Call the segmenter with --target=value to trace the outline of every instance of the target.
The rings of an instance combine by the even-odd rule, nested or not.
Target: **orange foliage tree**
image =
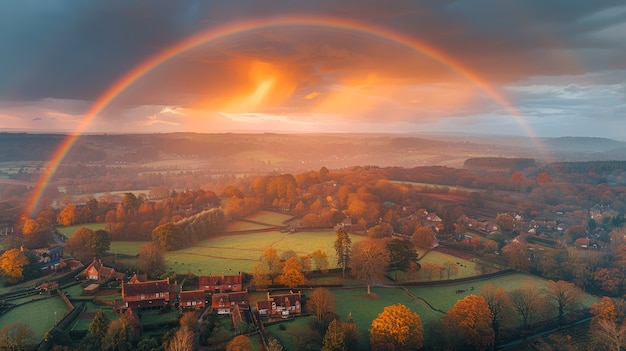
[[[412,312],[409,308],[401,304],[387,306],[372,322],[370,330],[370,347],[372,351],[385,350],[405,350],[422,349],[424,340],[422,323],[420,316],[416,313]]]
[[[7,282],[12,283],[20,282],[23,278],[23,268],[30,262],[22,250],[16,249],[11,249],[4,252],[0,257],[0,269],[2,274]]]
[[[486,350],[491,348],[494,343],[495,334],[491,325],[493,315],[486,301],[482,296],[474,295],[467,295],[464,299],[460,300],[455,304],[444,318],[444,323],[448,331],[455,334],[462,338],[461,342],[478,350]]]

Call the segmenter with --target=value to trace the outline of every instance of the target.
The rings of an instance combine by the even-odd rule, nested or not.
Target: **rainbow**
[[[291,15],[278,19],[272,18],[256,19],[230,23],[222,26],[205,31],[183,40],[161,51],[137,65],[112,84],[89,108],[81,122],[59,147],[49,162],[48,169],[40,178],[34,188],[26,207],[27,214],[33,214],[47,187],[58,168],[81,134],[96,116],[118,96],[135,82],[160,65],[180,54],[204,44],[226,37],[255,30],[275,27],[294,26],[305,26],[330,28],[361,33],[387,40],[408,47],[433,59],[445,65],[462,76],[482,90],[495,102],[505,109],[534,141],[539,150],[544,150],[537,139],[536,135],[516,108],[497,90],[479,75],[432,46],[420,40],[381,27],[340,18],[321,16]]]

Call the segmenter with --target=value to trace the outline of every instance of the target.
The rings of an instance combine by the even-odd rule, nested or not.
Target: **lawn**
[[[105,228],[105,223],[101,222],[96,222],[98,223],[91,223],[62,227],[60,226],[56,227],[57,230],[68,238],[72,237],[77,229],[84,227],[85,227],[94,231],[102,229],[103,231]]]
[[[301,338],[314,333],[310,326],[316,323],[316,317],[312,316],[307,317],[298,317],[294,319],[271,325],[265,328],[267,332],[276,337],[284,348],[284,350],[298,350],[298,341],[296,338]]]
[[[43,339],[46,332],[54,326],[56,320],[60,319],[68,310],[67,306],[59,296],[54,296],[47,299],[28,303],[17,307],[0,316],[0,325],[22,322],[28,325],[33,331],[36,342]],[[38,321],[35,323],[32,321]]]
[[[318,249],[325,251],[328,256],[329,262],[332,268],[336,262],[334,244],[336,233],[331,230],[326,231],[311,231],[291,233],[283,233],[279,231],[221,236],[202,241],[192,247],[166,253],[166,260],[168,269],[181,273],[191,272],[197,275],[218,274],[224,273],[233,274],[240,271],[249,273],[253,264],[258,263],[261,255],[266,248],[271,247],[275,248],[279,254],[288,250],[293,250],[299,255],[307,255]],[[353,244],[364,238],[359,236],[352,236]]]

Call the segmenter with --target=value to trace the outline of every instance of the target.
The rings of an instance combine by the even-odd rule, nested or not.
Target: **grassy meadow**
[[[224,273],[229,274],[241,271],[250,272],[252,265],[258,263],[261,255],[266,248],[271,247],[275,248],[279,254],[288,250],[293,250],[299,255],[307,255],[318,249],[325,251],[332,268],[336,260],[334,246],[336,232],[332,230],[326,231],[307,231],[291,233],[282,233],[278,231],[220,236],[199,242],[192,247],[166,253],[167,269],[182,273],[191,272],[197,275],[214,274]],[[353,245],[364,237],[352,236]]]
[[[61,227],[63,226],[57,226],[56,228],[60,233],[64,235],[68,238],[72,237],[77,229],[84,227],[85,227],[93,231],[100,230],[105,230],[105,223],[86,223],[88,224],[83,224]]]

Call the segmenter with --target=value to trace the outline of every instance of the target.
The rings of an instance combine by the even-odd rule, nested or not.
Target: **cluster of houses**
[[[83,295],[95,295],[101,283],[112,279],[121,281],[121,300],[117,300],[114,305],[114,310],[118,313],[125,313],[129,310],[137,310],[153,308],[162,308],[166,306],[177,306],[182,309],[187,310],[204,309],[210,306],[214,312],[220,315],[231,315],[235,327],[244,319],[243,314],[256,308],[260,316],[270,318],[285,318],[302,313],[302,297],[300,292],[293,292],[277,294],[267,294],[266,298],[256,302],[256,306],[251,306],[249,295],[247,290],[243,288],[243,277],[241,273],[234,275],[211,275],[198,277],[198,289],[190,290],[182,290],[176,282],[171,282],[169,278],[160,280],[148,280],[146,275],[135,275],[126,281],[125,274],[116,271],[112,268],[104,266],[100,260],[95,259],[84,271],[85,277],[91,282],[83,288]]]

